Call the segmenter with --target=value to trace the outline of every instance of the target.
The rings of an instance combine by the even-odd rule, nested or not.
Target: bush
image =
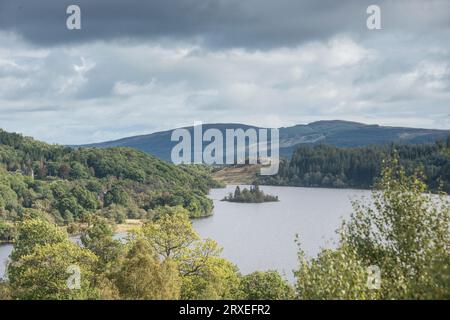
[[[245,299],[254,300],[284,300],[293,299],[295,296],[293,288],[285,281],[277,271],[268,271],[264,272],[260,271],[256,271],[243,277],[241,281],[241,289]]]
[[[0,244],[3,240],[3,242],[11,242],[16,238],[17,234],[17,229],[15,225],[11,222],[1,221],[0,219]]]

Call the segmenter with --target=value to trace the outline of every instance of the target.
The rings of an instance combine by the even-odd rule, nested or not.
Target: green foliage
[[[115,266],[115,264],[120,256],[122,249],[122,245],[120,241],[113,239],[113,229],[106,219],[95,215],[92,215],[86,218],[87,226],[82,229],[80,239],[83,246],[93,252],[98,258],[98,268],[104,272],[110,272]]]
[[[180,207],[164,207],[157,210],[154,221],[146,224],[133,235],[138,239],[144,239],[163,261],[169,260],[176,263],[181,281],[181,299],[229,299],[239,296],[239,276],[235,266],[220,257],[221,250],[215,241],[208,239],[202,241],[193,228],[188,216],[188,211]]]
[[[67,235],[57,226],[47,221],[32,219],[28,219],[19,224],[19,232],[8,270],[9,281],[4,287],[4,295],[16,299],[189,299],[231,299],[243,297],[240,290],[240,276],[236,267],[226,260],[220,257],[221,250],[213,240],[202,240],[193,229],[186,209],[179,207],[161,207],[156,209],[154,220],[144,225],[132,233],[128,241],[123,244],[113,239],[113,230],[108,220],[95,215],[86,215],[81,235],[82,247],[68,240]],[[67,287],[68,269],[72,264],[79,267],[82,275],[81,289],[71,290]]]
[[[258,185],[253,185],[249,189],[245,188],[241,191],[239,186],[236,187],[234,194],[231,193],[222,200],[223,201],[235,202],[246,203],[255,203],[270,202],[274,202],[279,201],[278,196],[267,195],[260,189]]]
[[[10,265],[8,274],[13,298],[22,299],[90,299],[96,297],[96,291],[91,285],[94,276],[91,267],[96,261],[96,256],[89,251],[82,248],[66,239],[66,241],[55,243],[36,246],[30,254],[21,257]],[[79,289],[72,289],[68,286],[67,281],[71,274],[70,267],[75,266],[80,268],[81,281]]]
[[[75,179],[85,179],[89,178],[90,174],[90,173],[87,167],[78,162],[72,162],[70,166],[70,178]]]
[[[17,234],[17,229],[15,225],[13,223],[0,220],[0,243],[3,242],[11,242],[16,238]]]
[[[10,300],[11,298],[11,291],[10,287],[8,283],[1,280],[0,281],[0,301],[3,300]]]
[[[33,208],[46,213],[50,220],[59,224],[69,224],[83,220],[85,216],[94,213],[103,215],[119,223],[128,218],[147,218],[152,210],[160,206],[182,206],[189,210],[190,217],[199,217],[211,214],[213,202],[205,196],[210,188],[217,185],[212,179],[209,170],[203,166],[176,166],[139,151],[125,148],[101,149],[75,149],[54,145],[49,145],[17,134],[13,134],[0,130],[0,220],[21,221],[23,210]]]
[[[295,297],[294,289],[285,281],[277,271],[268,271],[264,272],[260,271],[256,271],[243,277],[241,281],[241,290],[242,290],[244,299],[253,300],[289,300]]]
[[[431,294],[430,289],[436,290],[436,298],[443,298],[439,292],[448,292],[449,269],[447,264],[450,253],[450,239],[448,235],[450,224],[450,205],[445,194],[435,196],[427,193],[427,187],[418,174],[409,176],[395,158],[383,169],[381,181],[376,186],[380,189],[372,194],[373,206],[369,206],[361,201],[355,201],[354,206],[355,211],[348,224],[344,225],[344,232],[343,239],[357,254],[359,258],[367,264],[379,266],[383,273],[382,292],[384,298],[406,298],[419,299]],[[440,281],[439,277],[447,278]]]
[[[112,204],[111,205],[105,208],[103,208],[99,214],[102,217],[104,217],[111,221],[113,221],[116,223],[124,223],[127,217],[128,211],[126,207],[120,205]],[[143,217],[138,217],[141,218],[145,218]]]
[[[433,195],[427,193],[427,187],[418,174],[408,175],[397,159],[396,157],[383,168],[381,180],[377,184],[378,189],[372,192],[371,201],[363,200],[354,202],[354,212],[349,220],[340,229],[340,242],[337,249],[323,249],[317,257],[311,260],[306,259],[304,253],[300,251],[300,266],[296,274],[298,280],[297,289],[300,298],[309,299],[443,299],[449,298],[449,270],[450,240],[448,236],[450,225],[450,206],[445,194]],[[381,270],[381,287],[377,290],[367,288],[369,266],[375,266]]]
[[[112,204],[116,204],[125,206],[128,204],[129,200],[128,195],[125,190],[124,188],[119,185],[115,185],[105,194],[104,199],[104,206],[108,206]]]
[[[138,231],[138,235],[145,237],[156,252],[165,258],[177,259],[185,253],[194,242],[199,240],[199,236],[193,229],[191,223],[188,218],[188,214],[187,210],[180,207],[167,207],[159,209],[161,210],[156,215],[157,219],[153,222],[147,223]]]
[[[445,142],[440,141],[433,144],[411,145],[372,146],[357,148],[339,148],[328,145],[302,146],[296,149],[290,160],[281,161],[278,174],[274,176],[259,176],[259,182],[265,184],[310,187],[359,188],[370,188],[374,186],[377,179],[381,174],[383,160],[391,157],[393,153],[398,153],[400,163],[409,175],[413,174],[418,168],[424,172],[424,180],[431,190],[443,190],[450,193],[450,155],[448,147]]]
[[[35,246],[42,245],[59,243],[67,240],[67,234],[56,226],[46,221],[35,219],[28,219],[18,224],[18,235],[16,239],[13,252],[11,254],[11,260],[13,263],[19,260],[23,256],[31,254],[34,250]]]
[[[57,227],[47,222],[40,220],[26,220],[20,224],[18,237],[11,255],[11,261],[8,267],[8,278],[12,298],[17,299],[87,299],[96,297],[96,291],[91,285],[94,276],[92,268],[98,258],[90,251],[82,248],[68,239],[67,235]],[[72,290],[68,284],[72,266],[79,268],[80,274],[80,287]]]
[[[141,240],[133,242],[124,260],[121,265],[121,268],[117,275],[116,284],[121,296],[127,299],[139,299],[152,300],[175,299],[179,298],[180,282],[175,263],[169,259],[166,259],[161,262],[158,256],[148,242]]]
[[[300,267],[295,273],[297,279],[297,294],[300,299],[308,299],[317,300],[321,299],[330,300],[341,299],[348,300],[375,299],[379,297],[378,291],[369,289],[367,285],[368,274],[367,269],[368,266],[363,263],[351,249],[346,246],[342,246],[335,250],[329,249],[323,249],[316,258],[308,260],[303,252],[300,249],[299,256]]]
[[[212,210],[212,201],[205,197],[210,188],[218,185],[211,179],[209,170],[203,166],[177,166],[164,162],[142,152],[124,148],[104,149],[73,149],[60,146],[53,146],[14,134],[10,134],[0,130],[0,236],[5,240],[16,239],[8,271],[9,282],[2,287],[2,295],[19,299],[82,299],[87,298],[124,299],[171,299],[180,297],[181,292],[192,297],[230,297],[238,288],[239,276],[235,267],[219,257],[220,250],[214,241],[202,241],[192,228],[189,217],[198,217],[210,214]],[[140,236],[125,244],[113,239],[112,223],[123,223],[127,217],[155,220],[146,225],[138,232]],[[82,276],[81,289],[73,291],[67,288],[67,267],[73,264],[81,268]],[[66,224],[72,232],[81,231],[82,247],[69,241],[66,233],[54,224]],[[202,283],[196,286],[190,278]]]
[[[196,260],[189,259],[196,265],[195,272],[184,273],[182,277],[181,299],[192,300],[242,299],[242,294],[240,284],[241,279],[236,266],[227,260],[217,256],[213,256],[199,255]]]

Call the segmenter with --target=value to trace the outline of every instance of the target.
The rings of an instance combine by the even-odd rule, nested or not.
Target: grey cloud
[[[294,0],[182,0],[147,1],[135,0],[41,0],[37,1],[19,0],[0,0],[0,28],[16,32],[32,43],[43,46],[99,40],[108,40],[121,38],[145,40],[194,42],[210,48],[238,47],[254,49],[263,49],[284,46],[295,46],[305,41],[327,38],[337,33],[350,32],[360,35],[367,35],[366,20],[366,9],[368,5],[373,4],[374,0],[349,0],[345,1],[327,0],[313,0],[300,1]],[[374,1],[382,7],[383,30],[394,30],[423,32],[450,27],[450,2],[442,0],[423,1],[419,0]],[[65,28],[66,9],[69,4],[78,4],[82,10],[82,30],[70,31]]]
[[[52,112],[59,111],[62,109],[61,108],[57,106],[53,106],[49,105],[50,106],[38,106],[26,107],[22,106],[16,107],[3,107],[1,108],[2,114],[27,113],[31,113]]]
[[[15,1],[0,0],[0,127],[13,131],[18,131],[51,142],[78,144],[112,139],[193,124],[195,119],[205,122],[239,122],[267,127],[285,126],[319,120],[336,118],[390,125],[449,128],[450,78],[450,1],[377,1],[382,9],[382,30],[368,32],[365,26],[365,9],[371,1],[313,1],[213,0],[121,1],[113,0],[67,1],[63,0]],[[73,2],[82,6],[83,29],[79,32],[65,30],[65,7]]]
[[[26,47],[20,39],[8,40],[13,36],[0,33],[0,41],[9,43],[10,50],[0,51],[0,60],[15,64],[20,68],[32,67],[26,82],[10,68],[4,70],[5,77],[0,76],[0,126],[11,131],[19,131],[50,142],[76,144],[99,141],[190,125],[196,120],[206,122],[239,122],[263,126],[284,126],[324,119],[343,119],[384,124],[448,128],[450,123],[446,118],[450,96],[448,85],[450,74],[450,44],[440,41],[442,33],[426,39],[398,36],[380,35],[361,41],[345,35],[292,48],[279,48],[265,51],[235,50],[208,51],[187,47],[163,47],[155,43],[136,43],[100,42],[76,46],[60,46],[45,50],[41,56],[32,52],[33,46]],[[76,72],[76,65],[86,71],[81,75]]]

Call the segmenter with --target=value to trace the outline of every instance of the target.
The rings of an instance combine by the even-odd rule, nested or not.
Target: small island
[[[234,194],[230,192],[228,196],[221,200],[224,201],[244,203],[256,203],[271,202],[275,202],[279,201],[278,196],[269,195],[264,193],[259,187],[258,185],[253,185],[249,189],[245,188],[241,191],[239,186],[236,187]]]

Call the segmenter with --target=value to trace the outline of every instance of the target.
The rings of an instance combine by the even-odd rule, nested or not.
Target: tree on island
[[[242,191],[238,185],[236,188],[234,194],[230,192],[228,196],[225,197],[222,201],[249,203],[275,202],[279,201],[278,196],[267,195],[260,189],[258,184],[254,184],[249,189],[245,187]]]

